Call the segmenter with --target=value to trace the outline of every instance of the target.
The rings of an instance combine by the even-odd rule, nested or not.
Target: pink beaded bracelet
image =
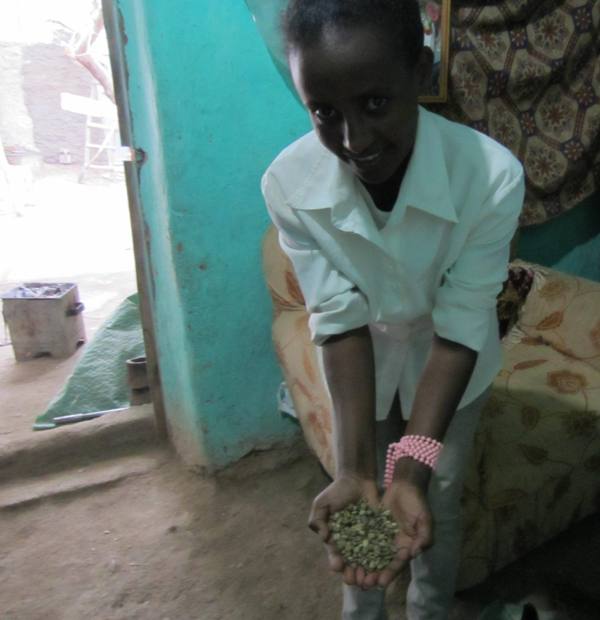
[[[388,445],[384,479],[384,485],[386,489],[391,483],[393,478],[395,465],[398,459],[406,456],[423,463],[433,469],[435,469],[436,462],[442,449],[442,443],[430,437],[418,435],[406,435],[401,438],[399,442]]]

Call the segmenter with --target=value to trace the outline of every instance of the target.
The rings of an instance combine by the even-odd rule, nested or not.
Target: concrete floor
[[[18,364],[13,361],[10,344],[0,347],[0,520],[0,617],[10,620],[79,620],[83,618],[159,620],[328,620],[339,617],[339,578],[328,573],[318,539],[305,528],[310,501],[327,481],[302,444],[251,456],[214,479],[204,479],[185,469],[167,446],[155,442],[151,406],[64,428],[34,434],[30,425],[65,381],[82,351],[67,360],[44,358]],[[122,299],[135,289],[123,191],[101,181],[87,193],[74,186],[69,170],[51,170],[38,190],[38,205],[24,208],[20,217],[0,213],[0,285],[3,291],[24,280],[77,281],[86,308],[85,321],[90,336]],[[481,610],[495,599],[514,603],[531,599],[543,610],[542,620],[599,620],[600,612],[600,517],[592,517],[476,588],[461,594],[451,620],[477,618]],[[401,586],[390,594],[391,618],[403,619]],[[45,194],[61,204],[57,208],[39,204]]]

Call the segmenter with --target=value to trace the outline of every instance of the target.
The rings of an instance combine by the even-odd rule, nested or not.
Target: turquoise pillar
[[[223,466],[252,451],[290,440],[298,431],[296,425],[278,415],[275,394],[281,377],[273,354],[270,334],[271,306],[261,272],[260,243],[268,222],[259,187],[261,174],[281,148],[309,129],[308,120],[275,69],[242,0],[178,0],[177,4],[156,0],[116,0],[123,19],[131,112],[135,146],[144,150],[148,159],[141,169],[139,182],[154,286],[152,293],[157,344],[169,426],[177,449],[188,463],[212,470]]]

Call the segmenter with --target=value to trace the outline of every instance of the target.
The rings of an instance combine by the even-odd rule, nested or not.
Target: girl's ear
[[[424,93],[429,92],[431,87],[433,64],[433,51],[427,46],[423,46],[415,67],[416,76],[417,76],[419,92]]]

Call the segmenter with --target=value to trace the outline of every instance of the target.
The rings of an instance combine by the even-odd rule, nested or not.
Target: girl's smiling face
[[[418,112],[417,98],[422,84],[430,78],[432,58],[429,48],[423,49],[416,67],[409,69],[384,29],[373,25],[326,28],[317,42],[310,46],[291,47],[288,58],[293,80],[300,97],[309,111],[316,132],[323,145],[348,165],[367,187],[396,181],[399,186],[411,153],[416,135]]]

